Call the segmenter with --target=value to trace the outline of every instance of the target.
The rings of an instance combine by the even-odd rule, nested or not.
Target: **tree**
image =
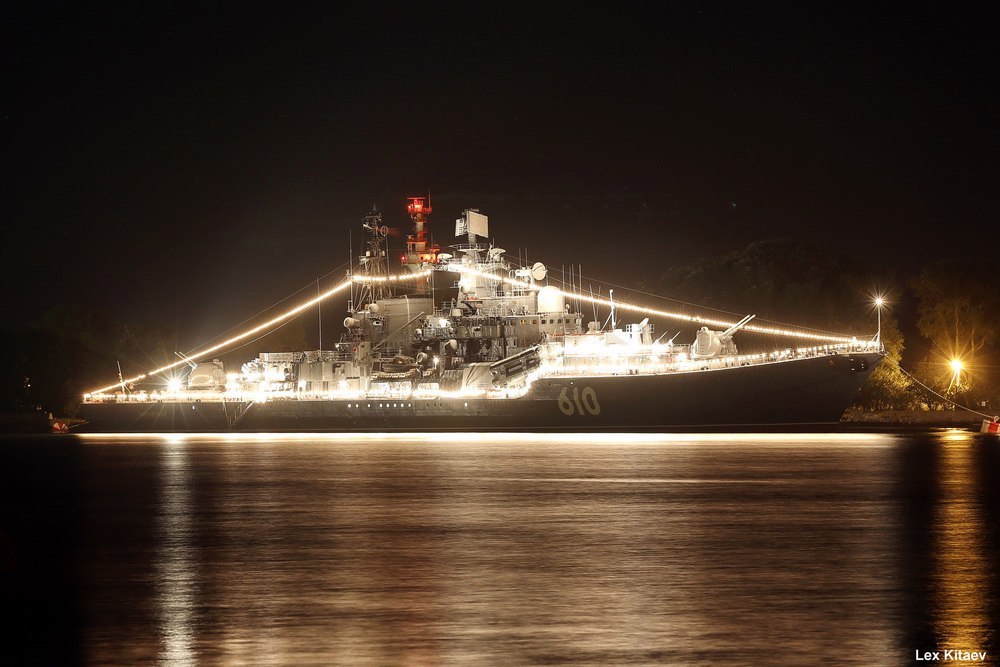
[[[875,411],[880,410],[909,409],[915,407],[918,402],[912,382],[902,370],[900,364],[904,347],[903,335],[900,331],[895,317],[882,315],[881,339],[886,351],[886,356],[862,387],[854,404],[867,410]]]
[[[932,350],[925,367],[925,376],[929,383],[937,384],[941,389],[954,389],[954,372],[947,365],[953,360],[960,360],[969,371],[964,379],[968,383],[971,377],[982,389],[991,384],[991,364],[979,360],[995,359],[1000,337],[1000,275],[994,266],[951,260],[942,260],[924,268],[912,284],[917,301],[917,329],[930,342]],[[964,388],[968,390],[975,388],[967,384]]]
[[[762,320],[859,335],[874,334],[876,330],[875,314],[871,307],[871,284],[895,282],[890,278],[876,278],[878,271],[859,262],[846,261],[829,256],[823,249],[780,238],[755,242],[738,251],[698,261],[688,267],[671,267],[650,290],[668,293],[705,306],[733,312],[753,312]],[[855,403],[868,409],[908,408],[914,403],[910,378],[899,368],[905,341],[895,318],[883,312],[881,336],[887,355],[866,384]],[[746,332],[740,335],[740,349],[746,351],[769,351],[776,347],[802,345],[801,339],[778,340]]]

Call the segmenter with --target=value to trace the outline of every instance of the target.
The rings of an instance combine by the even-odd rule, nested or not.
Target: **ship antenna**
[[[174,354],[185,361],[192,370],[196,367],[196,363],[194,362],[182,353],[175,351]]]
[[[614,307],[613,294],[614,290],[609,288],[609,295],[610,307],[611,311],[610,314],[610,318],[612,330],[616,330],[615,310]]]
[[[348,270],[348,276],[350,280],[349,293],[348,309],[350,312],[353,308],[354,298],[353,287],[354,283],[353,278],[353,265],[354,261],[353,250],[353,231],[352,227],[349,227],[349,247]]]
[[[127,387],[124,381],[120,365],[120,361],[116,360],[116,362],[118,369],[118,375],[120,383],[122,387],[126,392],[131,393],[131,392]]]
[[[322,308],[321,304],[322,302],[321,300],[317,302],[318,312],[318,319],[319,341],[319,348],[320,352],[323,348],[322,343]],[[320,288],[319,279],[318,276],[316,280],[317,296],[321,295],[320,294]]]

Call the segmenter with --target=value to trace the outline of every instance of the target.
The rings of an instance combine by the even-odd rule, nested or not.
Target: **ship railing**
[[[457,251],[465,251],[474,250],[482,252],[488,251],[490,245],[481,243],[462,243],[458,244],[454,244],[450,247]]]
[[[544,376],[564,376],[584,374],[617,375],[642,375],[731,368],[764,364],[820,356],[830,356],[852,352],[879,351],[878,347],[867,342],[852,342],[805,348],[790,348],[762,353],[720,356],[707,358],[692,358],[687,353],[678,354],[628,348],[617,350],[606,349],[572,350],[557,356],[547,355]]]
[[[323,356],[315,361],[331,362],[336,361],[350,361],[354,358],[354,354],[350,352],[345,352],[333,351],[331,352],[324,352]],[[307,358],[307,362],[313,361]]]
[[[349,352],[334,350],[320,350],[316,351],[305,351],[300,362],[308,363],[350,360],[354,356]]]
[[[113,403],[120,404],[141,403],[206,402],[204,403],[241,400],[230,392],[213,391],[148,392],[142,391],[128,393],[102,394],[87,395],[84,399],[84,403]]]

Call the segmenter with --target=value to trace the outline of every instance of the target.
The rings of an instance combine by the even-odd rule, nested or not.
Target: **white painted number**
[[[563,387],[558,398],[558,405],[561,412],[566,415],[570,415],[574,414],[574,406],[567,396],[567,391],[566,387]]]
[[[596,391],[591,387],[585,387],[582,393],[582,397],[583,405],[591,415],[597,415],[601,413],[600,405],[597,398]]]
[[[600,414],[601,408],[595,390],[591,387],[585,387],[581,393],[578,387],[574,386],[572,390],[572,400],[567,392],[567,388],[563,387],[558,398],[558,406],[561,412],[568,416],[576,414],[584,415],[585,414],[596,415]]]

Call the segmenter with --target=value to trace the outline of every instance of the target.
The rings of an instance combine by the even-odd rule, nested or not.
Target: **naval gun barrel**
[[[727,337],[731,336],[736,332],[746,326],[755,316],[755,314],[750,314],[741,319],[741,320],[727,329],[723,332],[721,334],[722,337]]]

